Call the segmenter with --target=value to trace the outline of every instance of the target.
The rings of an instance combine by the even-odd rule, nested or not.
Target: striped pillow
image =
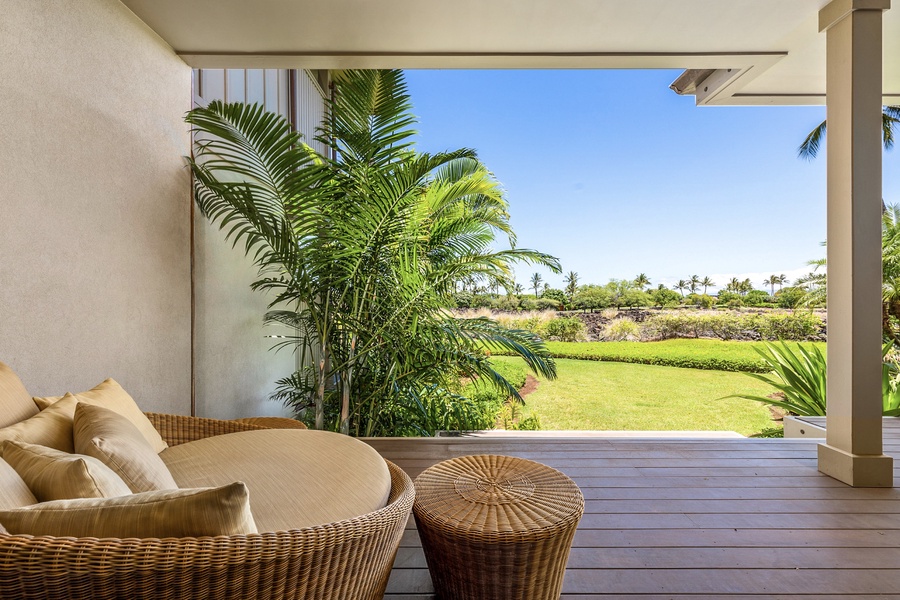
[[[217,488],[201,488],[148,492],[115,498],[67,500],[41,503],[28,507],[0,511],[0,524],[11,534],[109,538],[170,538],[257,534],[257,529],[250,511],[249,494],[244,482],[237,482]]]
[[[77,498],[106,498],[131,494],[131,490],[120,477],[97,459],[87,456],[76,455],[37,445],[11,441],[5,441],[0,446],[2,457],[19,475],[39,502]]]

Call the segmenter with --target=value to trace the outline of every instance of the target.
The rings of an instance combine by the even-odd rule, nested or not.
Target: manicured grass
[[[703,339],[675,339],[655,342],[547,342],[547,346],[554,357],[598,361],[621,362],[725,371],[768,372],[766,365],[753,348],[764,348],[764,342],[726,341]],[[825,351],[825,344],[821,342],[804,342],[804,344],[815,344]],[[794,347],[796,342],[787,342]]]
[[[767,395],[776,390],[742,373],[592,361],[558,359],[558,380],[548,381],[541,378],[537,390],[525,398],[524,415],[539,414],[542,429],[557,430],[706,430],[735,431],[744,435],[750,435],[775,426],[767,407],[753,401],[738,399],[718,400],[725,396],[738,393]],[[511,357],[494,357],[497,363],[521,361]]]

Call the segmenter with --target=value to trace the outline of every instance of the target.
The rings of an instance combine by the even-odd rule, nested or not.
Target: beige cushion
[[[241,481],[213,489],[190,489],[149,492],[116,498],[67,500],[48,502],[24,508],[0,511],[0,523],[12,534],[18,534],[110,538],[142,538],[195,537],[225,535],[243,535],[257,532],[250,509],[247,487]]]
[[[96,458],[117,473],[134,493],[169,489],[174,489],[178,487],[165,464],[134,424],[125,417],[109,409],[80,402],[77,406],[74,417],[74,442],[75,452]]]
[[[21,477],[9,464],[0,459],[0,510],[4,509],[15,508],[37,503],[38,501],[27,485]]]
[[[48,447],[70,453],[74,452],[72,423],[78,398],[68,393],[64,398],[47,409],[40,412],[25,421],[0,429],[0,441],[7,440],[14,440]]]
[[[153,425],[137,405],[131,396],[114,379],[107,379],[90,390],[75,394],[77,401],[110,409],[128,418],[138,429],[147,440],[157,454],[168,446]],[[46,407],[45,410],[56,406],[71,394],[67,394],[61,398],[57,397],[34,398],[33,402],[39,406]],[[74,417],[74,404],[72,404],[71,412]]]
[[[272,430],[243,432],[211,437],[168,448],[161,455],[179,487],[210,487],[237,480],[244,481],[252,492],[251,503],[254,518],[260,531],[276,531],[317,525],[352,518],[385,507],[390,491],[390,475],[384,460],[374,449],[359,440],[335,433],[310,430]]]
[[[38,411],[31,399],[31,395],[27,391],[19,378],[13,370],[4,363],[0,362],[0,427],[5,427],[34,416]]]
[[[54,404],[63,398],[63,396],[49,396],[47,397],[32,397],[33,402],[38,410],[43,410]]]
[[[2,457],[21,477],[39,502],[64,499],[81,498],[106,498],[132,494],[129,488],[119,476],[98,460],[88,456],[70,454],[46,447],[14,441],[5,441],[0,446]]]

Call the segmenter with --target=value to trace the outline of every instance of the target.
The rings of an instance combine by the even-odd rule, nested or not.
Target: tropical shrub
[[[767,313],[759,315],[748,315],[744,317],[746,323],[745,328],[757,331],[764,340],[804,340],[817,335],[821,330],[823,322],[820,316],[808,311],[797,311],[790,313]]]
[[[766,344],[764,349],[755,348],[772,372],[768,374],[748,373],[749,376],[772,385],[783,395],[783,399],[749,395],[739,395],[729,396],[748,399],[780,407],[792,414],[803,416],[824,416],[826,409],[826,360],[824,354],[815,346],[806,347],[799,345],[792,348],[782,342],[780,345]]]
[[[256,105],[213,103],[189,112],[187,120],[198,135],[190,165],[194,176],[196,201],[201,213],[225,231],[227,240],[242,247],[261,272],[251,288],[269,293],[272,301],[264,322],[286,326],[294,333],[282,336],[276,346],[295,349],[303,368],[279,382],[275,397],[310,419],[315,427],[362,435],[407,434],[461,421],[473,407],[452,390],[460,375],[489,382],[514,398],[519,392],[491,366],[486,351],[504,350],[521,355],[532,369],[553,378],[556,367],[541,340],[531,332],[508,329],[487,318],[462,319],[449,312],[458,282],[469,280],[499,282],[508,289],[512,284],[512,264],[523,261],[547,266],[559,273],[558,260],[545,254],[516,247],[503,189],[471,149],[427,155],[413,149],[414,119],[402,71],[336,71],[336,93],[317,139],[330,150],[322,155],[304,143],[287,120]],[[512,250],[492,251],[497,235],[505,236]]]
[[[733,292],[725,291],[720,291],[717,296],[717,300],[719,305],[729,305],[729,303],[733,301],[737,301],[739,306],[743,304],[743,303],[739,294]]]
[[[520,303],[521,309],[528,311],[560,310],[561,306],[561,303],[554,299],[541,297],[542,298],[534,298],[533,296],[523,297]]]
[[[510,403],[505,406],[501,414],[501,420],[503,428],[507,430],[531,431],[540,430],[541,425],[539,416],[534,414],[527,417],[522,416],[520,407],[514,403]]]
[[[586,339],[585,332],[586,328],[584,323],[576,317],[558,317],[544,323],[543,325],[539,327],[537,332],[542,338],[560,341],[575,342]]]
[[[793,347],[783,343],[777,344],[766,344],[764,349],[755,348],[771,370],[769,374],[748,373],[748,375],[771,385],[779,391],[783,398],[776,398],[751,395],[728,396],[748,399],[779,407],[794,415],[803,416],[825,416],[827,404],[826,399],[826,382],[827,362],[825,357],[818,347],[799,344]],[[882,351],[882,380],[883,414],[887,416],[900,416],[900,391],[898,391],[898,376],[900,372],[897,363],[886,358],[892,347],[892,343],[886,343]]]
[[[797,287],[788,287],[776,293],[776,302],[779,307],[787,309],[796,309],[804,304],[807,293],[803,288]]]
[[[743,303],[745,306],[762,307],[771,306],[774,302],[774,298],[766,292],[762,290],[751,290],[743,297]]]
[[[675,307],[679,305],[682,299],[679,293],[667,288],[662,288],[660,289],[654,290],[649,293],[652,305],[663,308],[668,307]]]
[[[756,336],[760,339],[769,340],[806,340],[818,335],[823,325],[821,317],[809,311],[796,311],[791,313],[771,312],[760,314],[744,314],[728,312],[696,313],[664,313],[652,316],[644,324],[643,337],[651,339],[671,339],[681,337],[713,337],[723,340],[729,340]]]
[[[724,342],[717,340],[701,339],[697,340],[679,339],[669,341],[653,342],[610,341],[579,343],[555,342],[547,342],[547,348],[555,358],[562,358],[643,364],[677,367],[738,372],[769,372],[768,366],[753,349],[762,343],[756,342]]]
[[[704,309],[710,309],[714,307],[717,303],[717,299],[711,296],[706,294],[702,294],[697,297],[696,301],[696,305]]]
[[[501,311],[516,311],[520,310],[521,306],[520,300],[514,296],[505,296],[497,298],[492,302],[491,307]]]
[[[641,327],[631,319],[625,317],[614,319],[604,330],[603,335],[604,339],[614,341],[634,340],[639,338],[641,333]]]
[[[565,292],[561,290],[552,288],[548,288],[542,292],[541,297],[543,299],[549,299],[555,301],[559,307],[565,306],[567,299]]]
[[[652,305],[652,299],[648,293],[637,289],[628,289],[619,295],[617,305],[624,307],[644,307]]]
[[[472,292],[464,291],[453,294],[452,298],[454,307],[459,308],[475,308],[475,296]]]
[[[582,309],[590,309],[590,310],[607,308],[613,305],[613,300],[612,293],[605,287],[593,285],[580,286],[573,298],[573,304],[575,308]]]

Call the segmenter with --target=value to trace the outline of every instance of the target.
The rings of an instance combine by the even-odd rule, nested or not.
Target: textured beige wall
[[[258,278],[257,269],[245,255],[241,245],[234,249],[225,239],[225,233],[214,227],[197,211],[195,221],[195,382],[197,414],[217,418],[235,418],[253,415],[281,415],[290,412],[269,399],[278,379],[290,375],[296,368],[296,358],[288,348],[275,353],[270,335],[289,332],[285,328],[263,327],[262,322],[271,296],[250,290],[250,284]],[[196,76],[198,97],[206,103],[216,99],[231,102],[261,102],[271,111],[289,117],[289,75],[287,70],[218,70],[200,70]],[[298,74],[297,114],[319,115],[325,106],[322,98],[304,72]],[[303,132],[311,140],[313,131]]]
[[[190,410],[190,189],[182,157],[190,148],[183,116],[191,104],[190,70],[160,39],[117,0],[0,0],[0,359],[15,368],[32,394],[55,394],[88,388],[112,375],[148,410],[186,413]]]

